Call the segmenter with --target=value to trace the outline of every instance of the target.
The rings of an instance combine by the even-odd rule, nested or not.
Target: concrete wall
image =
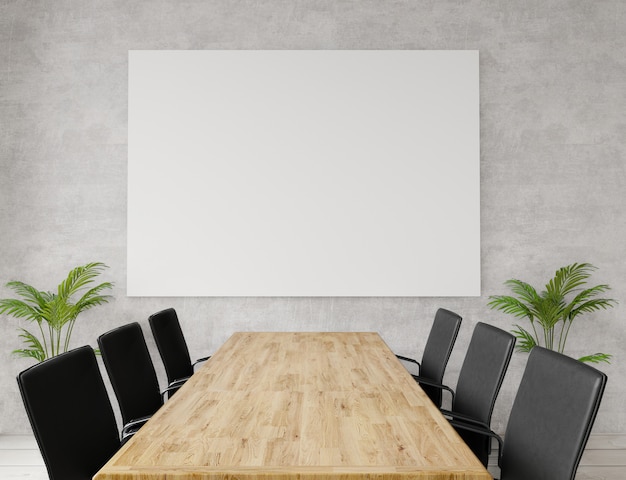
[[[626,3],[621,0],[585,1],[528,0],[521,2],[438,0],[263,1],[203,0],[145,2],[135,1],[3,1],[0,8],[0,283],[19,279],[50,290],[76,265],[98,260],[111,266],[103,278],[116,282],[113,302],[85,314],[75,329],[74,344],[94,343],[99,333],[137,319],[147,330],[147,315],[164,307],[174,306],[178,311],[194,357],[212,352],[236,330],[378,330],[395,352],[420,356],[436,307],[443,306],[463,314],[465,321],[445,379],[453,386],[474,324],[481,320],[509,330],[513,320],[486,308],[488,295],[504,293],[503,281],[514,276],[541,285],[560,265],[587,260],[600,268],[592,280],[612,285],[612,296],[620,301],[618,308],[581,318],[569,339],[571,355],[602,351],[614,354],[613,364],[599,367],[609,375],[609,384],[596,425],[596,432],[626,432],[626,416],[622,398],[626,397],[626,208]],[[481,70],[482,298],[129,298],[125,297],[126,227],[127,55],[128,49],[479,49]],[[16,319],[0,317],[0,433],[30,432],[13,377],[32,362],[9,355],[18,345]],[[502,430],[527,357],[516,353],[495,410],[494,427]],[[163,374],[151,337],[147,335],[159,373]],[[12,294],[0,286],[0,299]]]

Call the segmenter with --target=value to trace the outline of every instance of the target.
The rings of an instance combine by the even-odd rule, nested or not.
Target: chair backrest
[[[512,407],[505,435],[501,461],[501,480],[525,480],[532,479],[573,480],[597,413],[605,387],[607,378],[605,374],[590,366],[559,353],[539,347],[534,347],[529,356],[528,362]]]
[[[18,375],[17,380],[27,414],[51,480],[89,480],[121,446],[114,414],[93,350],[90,346],[84,346],[49,359],[33,366]]]
[[[474,329],[458,379],[455,396],[452,405],[453,412],[462,414],[489,425],[495,402],[510,362],[516,340],[513,334],[479,321]],[[483,464],[487,465],[490,448],[490,437],[473,433],[466,430],[457,430],[461,436]]]
[[[439,308],[436,313],[434,321],[428,338],[425,345],[420,368],[420,376],[438,383],[442,382],[446,367],[460,328],[462,317],[455,313],[445,309]],[[441,390],[436,388],[425,385],[420,385],[437,407],[441,407],[442,397]]]
[[[119,327],[101,335],[98,339],[98,343],[102,357],[120,408],[123,422],[125,424],[132,420],[154,414],[163,405],[156,373],[145,340],[141,327],[136,321],[129,324]]]
[[[179,379],[191,376],[193,373],[193,369],[187,345],[175,309],[169,308],[153,314],[149,318],[149,323],[159,352],[163,362],[169,383]]]

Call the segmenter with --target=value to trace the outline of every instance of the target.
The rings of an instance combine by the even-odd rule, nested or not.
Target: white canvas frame
[[[129,56],[128,261],[127,293],[133,296],[480,296],[479,80],[478,51],[130,51]]]

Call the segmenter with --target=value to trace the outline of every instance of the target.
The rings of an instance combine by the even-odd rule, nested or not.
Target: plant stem
[[[46,339],[41,322],[38,322],[38,326],[40,330],[42,339],[43,341],[44,355],[46,356],[43,358],[47,358],[48,356],[48,348]]]
[[[49,323],[48,326],[50,341],[50,357],[54,356],[54,340],[55,340],[54,336],[54,332],[52,327]]]
[[[550,340],[550,350],[553,350],[554,348],[554,327],[550,327],[548,330],[548,337]]]
[[[539,340],[539,336],[535,326],[535,324],[533,320],[531,320],[531,324],[534,332],[535,338],[537,345],[541,344],[540,343]]]
[[[61,329],[60,329],[58,330],[57,331],[57,348],[56,355],[59,355],[61,346]]]
[[[71,335],[76,318],[73,318],[69,323],[66,333],[64,345],[64,352],[67,352],[69,347],[69,343]]]
[[[566,325],[567,319],[565,318],[561,321],[563,322],[559,337],[558,351],[559,353],[563,353],[564,348],[563,335]]]
[[[563,339],[562,349],[560,353],[563,353],[565,346],[566,341],[569,333],[569,331],[573,322],[573,319],[568,319],[567,331],[566,329],[564,340]]]
[[[43,332],[43,327],[41,326],[41,322],[37,322],[37,325],[39,325],[39,330],[41,333],[41,338],[43,341],[43,353],[47,358],[48,354],[48,342],[46,341],[46,337]]]

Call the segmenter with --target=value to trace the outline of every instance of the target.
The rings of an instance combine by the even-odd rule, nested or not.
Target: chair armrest
[[[184,384],[187,379],[188,378],[184,378],[182,379],[178,379],[172,382],[162,391],[161,392],[163,403],[167,400],[165,399],[170,399],[173,394],[174,393]]]
[[[193,363],[192,367],[194,367],[198,364],[206,361],[210,359],[211,357],[212,356],[207,356],[198,359]]]
[[[484,435],[496,439],[498,443],[498,465],[501,466],[501,459],[503,447],[503,442],[502,438],[490,429],[472,425],[463,422],[459,422],[454,420],[449,420],[450,424],[455,427],[472,432]]]
[[[427,385],[439,389],[448,391],[451,395],[453,402],[454,400],[455,394],[453,390],[449,387],[445,385],[438,383],[420,376],[411,374],[415,381],[421,384]]]
[[[411,363],[417,366],[417,371],[419,375],[421,368],[421,363],[416,360],[412,358],[396,354],[395,356],[401,361],[405,361],[406,362]],[[409,369],[409,373],[411,373],[410,371]]]
[[[451,417],[455,420],[459,420],[465,423],[469,423],[489,430],[490,426],[484,422],[475,419],[469,416],[444,409],[439,409],[444,416]]]
[[[169,383],[168,388],[172,387],[173,388],[182,386],[189,378],[192,378],[189,376],[187,377],[183,377],[175,380]]]
[[[122,429],[122,439],[133,434],[151,418],[151,416],[139,417],[141,418],[134,419],[125,424]]]
[[[405,361],[413,363],[418,365],[419,367],[420,365],[420,363],[416,360],[412,358],[396,354],[395,356],[399,359]]]

